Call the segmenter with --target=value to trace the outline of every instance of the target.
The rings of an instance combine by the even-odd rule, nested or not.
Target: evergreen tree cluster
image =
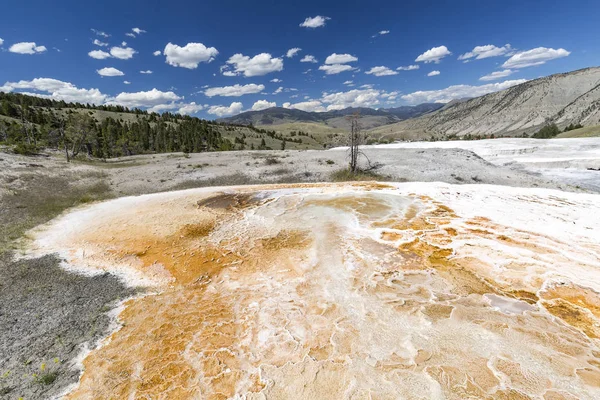
[[[0,93],[0,115],[10,118],[0,118],[0,143],[16,145],[17,150],[23,153],[34,152],[39,148],[46,147],[64,149],[74,156],[81,153],[100,158],[116,157],[147,153],[221,151],[244,149],[246,136],[236,137],[234,143],[223,137],[221,131],[230,132],[242,128],[247,128],[257,133],[259,137],[263,134],[284,141],[284,137],[274,132],[247,126],[209,121],[193,117],[166,112],[161,114],[114,105],[95,105],[65,102],[14,93]],[[111,115],[98,121],[92,110],[106,111],[119,114]],[[135,118],[123,118],[123,114],[134,114]]]

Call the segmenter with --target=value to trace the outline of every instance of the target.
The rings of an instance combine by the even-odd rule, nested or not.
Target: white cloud
[[[102,31],[97,30],[92,28],[91,31],[97,35],[105,38],[110,37],[110,35]]]
[[[328,104],[327,110],[338,110],[350,107],[371,107],[380,103],[379,97],[386,93],[382,91],[374,89],[354,89],[349,91],[326,94],[321,98],[321,102]]]
[[[282,80],[277,78],[273,78],[275,79],[271,79],[270,82],[274,83],[278,83],[282,82]]]
[[[397,68],[398,71],[406,71],[417,70],[421,67],[418,65],[411,65],[407,66],[402,66]]]
[[[463,54],[458,57],[458,60],[466,60],[474,58],[477,59],[483,59],[487,58],[500,56],[505,55],[512,51],[511,44],[506,44],[505,46],[499,47],[492,45],[477,46],[470,52]]]
[[[100,50],[93,50],[88,53],[88,57],[89,56],[96,59],[104,59],[109,58],[112,56],[110,54],[104,51]]]
[[[159,56],[163,53],[159,50],[157,50],[153,52],[153,55],[155,56]]]
[[[252,111],[258,111],[274,107],[276,107],[276,102],[269,102],[266,100],[259,100],[254,103],[252,107]]]
[[[390,31],[388,30],[383,30],[381,31],[380,31],[376,34],[371,37],[374,38],[376,38],[374,37],[385,35],[390,33]]]
[[[526,80],[523,79],[519,80],[510,80],[502,82],[478,86],[462,85],[454,85],[441,90],[423,91],[418,91],[400,97],[411,104],[428,103],[434,102],[439,103],[445,103],[455,99],[458,99],[468,97],[478,97],[493,92],[499,91],[526,82]]]
[[[240,102],[232,102],[230,106],[211,106],[207,112],[210,114],[215,115],[219,117],[236,114],[240,113],[243,109],[243,104]]]
[[[309,68],[310,69],[305,70],[307,71],[302,72],[303,74],[307,74],[311,72],[313,70]]]
[[[132,31],[136,34],[138,35],[142,33],[146,33],[146,31],[142,29],[135,27],[136,28],[132,28]]]
[[[369,71],[364,72],[366,73],[364,74],[371,74],[378,77],[385,76],[396,75],[399,73],[395,71],[394,71],[387,67],[383,66],[372,67]]]
[[[127,85],[131,84],[131,82],[126,80],[122,82]]]
[[[515,69],[541,65],[551,60],[569,56],[570,52],[562,48],[556,49],[542,47],[538,47],[530,50],[517,53],[508,59],[502,66],[502,67],[510,69]]]
[[[119,76],[123,76],[124,74],[123,72],[115,68],[111,67],[106,67],[101,69],[97,70],[97,73],[102,76],[111,77]]]
[[[93,44],[98,46],[103,47],[108,46],[108,43],[102,42],[100,40],[96,39],[94,39]]]
[[[81,89],[70,83],[50,78],[36,78],[30,81],[7,82],[2,86],[0,86],[0,91],[7,92],[11,92],[15,90],[32,90],[35,92],[27,92],[28,95],[58,100],[62,100],[68,102],[73,102],[97,104],[102,104],[108,98],[97,89]]]
[[[284,108],[296,109],[308,112],[323,112],[327,110],[319,100],[312,100],[310,101],[301,102],[293,104],[289,103],[284,103]]]
[[[210,63],[219,53],[215,47],[207,47],[201,43],[189,43],[183,47],[170,43],[169,43],[165,46],[164,53],[166,57],[166,61],[169,65],[191,69],[196,69],[199,63],[204,62]]]
[[[358,58],[349,54],[338,54],[334,53],[329,56],[325,59],[325,64],[346,64],[346,63],[358,61]]]
[[[137,53],[133,48],[127,47],[119,47],[115,46],[110,49],[110,53],[112,57],[125,60],[130,59],[132,58],[135,53]],[[126,46],[126,43],[124,42],[123,46]]]
[[[490,81],[499,79],[504,78],[516,72],[517,71],[509,70],[511,69],[506,69],[502,71],[495,71],[487,75],[483,76],[478,79],[481,81]]]
[[[219,87],[207,88],[204,92],[205,95],[209,97],[219,96],[230,97],[237,97],[248,94],[254,94],[262,92],[266,87],[263,85],[252,84],[242,85],[237,84],[232,86]]]
[[[452,54],[447,48],[446,46],[438,46],[440,47],[435,47],[427,51],[420,55],[414,60],[417,62],[422,62],[429,63],[433,62],[435,63],[439,63],[441,59],[447,56]]]
[[[198,112],[204,109],[204,106],[194,103],[196,102],[191,102],[191,103],[183,105],[179,108],[178,113],[184,115],[196,114]]]
[[[154,72],[151,70],[140,70],[139,72],[142,74],[151,74]]]
[[[121,46],[123,47],[127,46],[127,42],[123,41],[122,40]]]
[[[268,53],[261,53],[251,58],[238,53],[231,56],[227,62],[227,64],[232,65],[234,69],[234,73],[238,75],[242,74],[247,77],[262,76],[272,72],[281,71],[283,70],[283,59],[279,58],[274,58]]]
[[[352,80],[348,80],[342,83],[345,85],[350,86],[354,86],[354,84]]]
[[[292,48],[287,51],[286,56],[287,58],[291,58],[295,56],[300,50],[301,52],[301,48]]]
[[[171,91],[166,92],[160,91],[155,88],[149,91],[131,92],[123,92],[119,94],[113,99],[111,99],[110,103],[119,104],[130,108],[143,107],[151,107],[163,104],[180,100],[182,98]]]
[[[133,33],[129,32],[124,34],[129,37],[135,38],[137,36]]]
[[[31,54],[42,53],[48,50],[45,46],[39,46],[34,42],[21,42],[12,45],[9,49],[10,52],[21,54]]]
[[[315,28],[325,26],[327,20],[330,20],[331,18],[324,16],[316,15],[318,16],[312,17],[307,17],[304,22],[299,25],[301,27],[311,28]]]
[[[284,88],[280,86],[280,87],[277,88],[273,93],[274,95],[278,94],[282,92]]]
[[[440,75],[440,71],[436,70],[430,72],[426,75],[429,77]]]
[[[331,65],[321,65],[318,70],[326,71],[324,72],[328,75],[338,74],[342,72],[355,70],[355,68],[349,65],[339,64],[335,64]]]
[[[298,109],[311,112],[320,112],[344,109],[350,107],[373,107],[381,103],[381,99],[389,101],[395,100],[399,93],[398,91],[390,92],[369,88],[364,89],[355,89],[344,92],[330,93],[324,93],[320,99],[312,99],[304,102],[296,103],[284,103],[283,107],[286,108]]]
[[[4,42],[4,41],[1,37],[0,39],[0,46],[2,46]]]
[[[317,63],[318,62],[316,58],[312,55],[306,55],[300,60],[300,62],[304,62]]]

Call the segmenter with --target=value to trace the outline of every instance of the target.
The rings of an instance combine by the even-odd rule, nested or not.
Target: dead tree
[[[356,173],[358,169],[358,159],[360,155],[363,155],[360,149],[360,145],[362,144],[363,138],[361,126],[359,121],[360,117],[360,113],[354,113],[347,118],[350,120],[349,148],[349,159],[350,157],[349,166],[351,173]]]

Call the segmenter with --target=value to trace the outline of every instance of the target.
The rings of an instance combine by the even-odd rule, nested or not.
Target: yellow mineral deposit
[[[393,185],[363,184],[359,185],[305,185],[216,190],[202,189],[113,200],[68,214],[37,234],[36,245],[39,253],[61,250],[69,268],[94,273],[104,270],[122,277],[128,284],[147,287],[147,295],[128,301],[119,317],[121,327],[85,359],[81,383],[67,396],[72,399],[447,399],[600,399],[600,282],[599,239],[585,226],[573,227],[573,220],[595,207],[584,197],[556,198],[558,192],[536,192],[535,196],[480,187],[417,184]],[[549,219],[548,209],[568,208],[576,214]],[[554,224],[547,232],[562,232],[557,236],[542,231],[543,225]]]

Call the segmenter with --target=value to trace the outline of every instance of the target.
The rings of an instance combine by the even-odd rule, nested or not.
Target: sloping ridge
[[[561,127],[574,123],[585,125],[596,125],[600,123],[600,67],[593,67],[566,73],[557,74],[529,81],[502,91],[492,93],[452,105],[422,116],[372,130],[371,134],[383,134],[405,139],[420,139],[433,137],[440,139],[455,135],[460,136],[469,135],[478,136],[519,136],[523,134],[529,135],[548,123],[555,122]]]

